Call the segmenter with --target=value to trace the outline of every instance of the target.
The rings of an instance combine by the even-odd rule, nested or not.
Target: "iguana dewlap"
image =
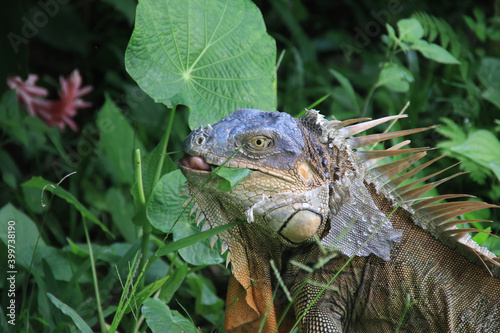
[[[402,172],[425,155],[425,148],[402,148],[408,140],[386,150],[374,151],[368,148],[375,143],[424,130],[419,129],[372,135],[352,137],[374,126],[403,116],[393,116],[371,121],[356,119],[344,121],[327,121],[317,111],[309,110],[303,118],[297,119],[285,113],[242,109],[234,112],[217,124],[193,131],[184,142],[185,157],[179,162],[198,212],[197,222],[206,219],[206,228],[238,221],[244,222],[218,235],[232,265],[232,275],[228,287],[225,329],[234,332],[288,332],[297,321],[300,330],[306,332],[395,332],[399,327],[399,332],[500,332],[500,264],[494,254],[473,242],[468,233],[470,228],[457,229],[456,225],[472,221],[455,219],[465,213],[494,206],[482,202],[465,200],[441,203],[442,200],[467,195],[443,195],[433,198],[424,197],[425,193],[443,181],[439,181],[418,187],[414,186],[430,177],[402,185],[408,179],[440,157],[420,165],[410,171]],[[226,192],[216,189],[221,179],[211,171],[221,165],[233,168],[247,168],[254,171],[230,191]],[[408,154],[394,163],[376,165],[383,157]]]

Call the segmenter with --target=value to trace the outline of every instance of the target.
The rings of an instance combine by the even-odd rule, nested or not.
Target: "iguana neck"
[[[279,287],[276,281],[276,274],[281,274],[283,259],[283,254],[288,252],[285,245],[273,237],[271,233],[263,234],[261,229],[255,224],[246,222],[231,230],[233,239],[238,237],[238,241],[230,241],[230,247],[232,258],[232,274],[228,288],[226,304],[226,323],[230,323],[234,326],[224,328],[230,330],[237,327],[241,330],[251,332],[258,332],[263,321],[263,332],[272,332],[276,327],[289,301],[282,298],[278,301],[275,291]],[[288,316],[280,327],[280,331],[286,332],[291,328]],[[276,269],[276,273],[271,266],[271,260]]]

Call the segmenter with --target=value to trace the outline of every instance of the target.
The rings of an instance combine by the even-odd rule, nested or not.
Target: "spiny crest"
[[[466,172],[459,172],[446,178],[417,187],[415,186],[457,165],[458,163],[405,185],[401,185],[420,171],[443,157],[439,156],[407,172],[399,175],[405,170],[425,156],[430,147],[400,149],[411,142],[407,140],[385,150],[357,150],[355,154],[361,163],[373,177],[373,182],[382,191],[393,198],[396,204],[402,204],[404,208],[418,215],[421,221],[421,227],[430,231],[434,236],[450,246],[458,249],[474,261],[483,263],[488,262],[487,269],[493,268],[493,273],[500,276],[500,260],[491,252],[480,246],[470,238],[469,232],[486,232],[475,228],[456,228],[460,224],[478,222],[492,222],[485,220],[466,220],[456,219],[461,215],[478,210],[488,208],[500,208],[499,206],[477,201],[461,201],[438,203],[442,200],[461,197],[473,197],[463,194],[441,195],[433,198],[423,197],[428,191],[451,179]],[[372,120],[368,118],[360,118],[341,121],[328,121],[315,110],[307,110],[305,117],[309,123],[318,124],[322,129],[322,142],[327,142],[332,138],[342,138],[350,149],[356,149],[376,144],[383,141],[424,131],[434,128],[435,126],[355,137],[351,137],[373,127],[388,122],[407,117],[407,115],[390,116]],[[405,154],[411,154],[397,161],[375,166],[384,158]]]
[[[189,215],[191,216],[195,215],[196,223],[198,227],[204,220],[204,224],[202,224],[201,229],[202,232],[209,230],[212,226],[210,225],[201,209],[198,204],[189,193],[188,188],[179,194],[180,197],[187,196],[187,198],[183,204],[184,207],[188,205],[192,202],[194,202]],[[231,260],[231,253],[228,251],[229,247],[226,241],[222,240],[221,249],[221,255],[227,252],[226,261],[226,266],[227,268]],[[210,237],[210,245],[213,249],[219,237],[218,234]]]
[[[309,131],[318,135],[319,139],[322,143],[326,143],[328,140],[328,134],[325,130],[325,125],[329,123],[329,121],[325,119],[323,115],[319,113],[319,111],[312,109],[310,110],[306,109],[306,113],[303,117],[299,119],[303,126],[306,127]]]

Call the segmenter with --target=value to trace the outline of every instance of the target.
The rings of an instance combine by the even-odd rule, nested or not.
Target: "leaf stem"
[[[142,165],[141,160],[140,149],[136,149],[135,153],[136,165],[136,172],[138,189],[139,193],[139,197],[142,205],[146,206],[146,201],[143,184],[142,173]]]
[[[139,270],[142,271],[148,259],[147,255],[149,244],[149,239],[152,229],[152,227],[146,215],[146,196],[144,192],[142,181],[142,174],[140,154],[139,155],[136,150],[137,176],[138,186],[141,203],[144,214],[143,219],[141,251],[142,255],[139,266]],[[170,134],[172,127],[177,106],[174,106],[171,110],[166,132],[160,143],[161,149],[160,158],[155,173],[151,189],[152,190],[158,182],[161,176]],[[145,285],[143,280],[139,282],[141,288]]]
[[[136,149],[135,160],[136,158],[136,174],[141,208],[139,209],[144,213],[142,216],[142,230],[141,251],[142,255],[140,259],[139,270],[143,268],[147,260],[147,256],[149,243],[149,239],[151,232],[152,228],[150,223],[145,213],[146,207],[146,199],[143,186],[142,175],[142,166],[141,162],[140,149]],[[141,288],[144,284],[144,281],[141,281]]]
[[[97,307],[98,314],[101,331],[103,333],[107,332],[103,313],[102,309],[97,277],[96,269],[95,265],[95,261],[88,231],[85,217],[82,216],[85,235],[89,251],[90,263],[91,264],[92,276],[95,292]]]
[[[152,188],[153,189],[156,184],[159,180],[161,176],[161,172],[163,167],[164,161],[169,139],[177,105],[175,105],[171,110],[168,123],[166,132],[163,138],[162,139],[161,144],[162,146],[160,159],[157,166],[154,179],[153,181]]]
[[[371,87],[364,101],[364,103],[362,111],[360,116],[361,118],[365,117],[366,112],[370,101],[373,94],[377,87],[377,83],[378,83],[381,71],[381,69],[377,75],[377,78],[373,85]],[[385,61],[384,64],[382,65],[385,65]]]

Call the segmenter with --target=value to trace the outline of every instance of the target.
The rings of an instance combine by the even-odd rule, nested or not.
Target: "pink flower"
[[[16,90],[18,99],[24,102],[30,115],[35,116],[37,115],[37,109],[43,105],[45,106],[47,101],[42,98],[37,97],[46,97],[48,93],[47,89],[35,85],[36,81],[38,80],[38,76],[34,74],[30,74],[25,82],[18,76],[12,78],[8,78],[7,83],[10,89]]]
[[[73,131],[77,131],[78,127],[72,119],[77,114],[77,109],[82,108],[90,107],[91,103],[84,101],[81,97],[87,94],[92,90],[92,86],[86,86],[81,89],[82,80],[78,70],[74,70],[68,79],[60,77],[60,82],[62,90],[59,91],[59,100],[53,101],[43,99],[48,95],[48,91],[44,88],[34,85],[38,79],[38,75],[30,74],[27,80],[23,81],[19,76],[7,79],[8,87],[16,90],[18,99],[25,104],[30,115],[40,117],[48,126],[57,126],[62,131],[67,124]]]

